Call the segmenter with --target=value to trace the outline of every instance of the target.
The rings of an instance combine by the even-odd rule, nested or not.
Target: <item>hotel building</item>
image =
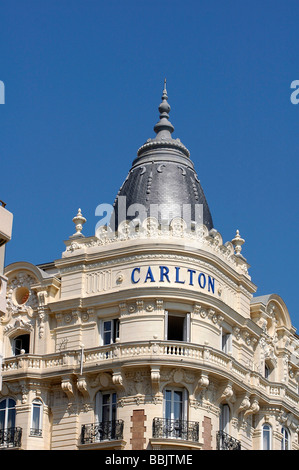
[[[61,258],[50,263],[36,266],[28,262],[16,262],[6,267],[4,275],[6,306],[1,306],[0,342],[3,346],[2,385],[0,393],[0,449],[49,450],[88,450],[92,449],[137,450],[220,450],[299,449],[298,363],[299,340],[284,301],[276,293],[255,297],[256,287],[249,274],[249,265],[244,255],[244,240],[238,230],[232,228],[232,240],[225,241],[214,225],[208,204],[188,150],[180,140],[172,137],[174,129],[169,119],[170,107],[165,86],[159,108],[160,118],[154,128],[156,135],[140,147],[125,180],[116,197],[109,225],[98,225],[95,235],[84,236],[85,219],[80,210],[74,218],[75,232],[66,242]]]

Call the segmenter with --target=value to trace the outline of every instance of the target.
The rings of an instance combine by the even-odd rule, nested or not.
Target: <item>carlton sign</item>
[[[134,284],[144,283],[142,284],[159,283],[172,283],[180,285],[186,285],[198,287],[214,294],[215,292],[215,279],[209,275],[193,269],[174,266],[169,267],[164,265],[156,266],[136,267],[132,269],[131,276],[131,282]]]

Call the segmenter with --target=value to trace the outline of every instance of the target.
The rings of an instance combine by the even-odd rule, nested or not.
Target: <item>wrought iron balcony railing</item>
[[[199,439],[199,423],[197,422],[183,420],[162,418],[154,418],[153,423],[153,438],[168,438],[185,440],[197,442]]]
[[[86,424],[82,426],[81,433],[81,444],[84,444],[98,442],[106,440],[119,440],[123,438],[123,427],[124,423],[123,420],[115,420],[111,421],[105,421],[100,423],[90,424]]]
[[[31,428],[30,431],[30,436],[41,437],[42,437],[42,429],[35,428]]]
[[[216,436],[217,442],[217,450],[241,450],[241,442],[226,433],[222,431],[218,431]]]
[[[21,447],[22,428],[18,427],[12,427],[10,428],[0,429],[0,449],[3,448],[17,448]]]

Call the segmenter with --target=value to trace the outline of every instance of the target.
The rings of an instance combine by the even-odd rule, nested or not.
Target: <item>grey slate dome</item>
[[[210,231],[213,227],[213,223],[210,211],[204,193],[190,157],[188,149],[183,145],[179,139],[173,139],[171,135],[175,129],[169,120],[169,106],[165,80],[162,101],[159,107],[160,119],[154,128],[156,137],[147,141],[139,150],[126,179],[120,189],[114,203],[115,225],[112,218],[110,224],[111,228],[116,230],[121,221],[126,220],[138,219],[142,222],[146,217],[155,216],[161,224],[169,224],[174,217],[181,217],[185,219],[184,214],[188,214],[192,222],[204,223]],[[198,216],[202,204],[202,219]]]

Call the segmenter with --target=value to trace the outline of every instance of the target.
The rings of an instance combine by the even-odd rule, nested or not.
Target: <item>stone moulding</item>
[[[101,226],[97,231],[95,236],[81,238],[75,241],[72,239],[65,241],[66,249],[62,255],[63,258],[76,256],[82,253],[94,253],[94,249],[107,246],[111,244],[121,243],[140,240],[157,242],[170,242],[192,248],[201,249],[215,254],[224,261],[230,264],[234,269],[250,278],[248,274],[248,264],[245,258],[241,255],[239,245],[234,246],[236,238],[223,244],[223,240],[221,235],[217,230],[213,229],[209,231],[205,225],[198,225],[194,224],[190,229],[182,218],[175,218],[170,225],[165,228],[160,226],[155,218],[151,217],[146,219],[140,224],[135,225],[131,222],[127,221],[121,222],[117,232],[112,232],[105,226]]]
[[[104,346],[84,350],[84,372],[93,373],[100,368],[113,368],[112,384],[121,390],[125,387],[120,367],[128,364],[132,367],[150,365],[151,369],[150,375],[152,384],[157,391],[159,381],[163,381],[160,370],[160,365],[168,365],[170,360],[178,376],[183,359],[184,369],[191,371],[203,371],[196,386],[197,390],[208,387],[208,383],[211,375],[221,377],[233,381],[241,387],[249,390],[258,397],[262,396],[264,400],[268,397],[273,400],[288,403],[291,407],[298,406],[298,393],[285,384],[274,384],[265,379],[261,375],[241,364],[229,356],[208,346],[174,342],[154,340],[119,344],[116,355],[114,346]],[[76,375],[80,378],[80,363],[78,351],[66,351],[63,356],[59,353],[49,355],[39,356],[29,354],[6,359],[3,360],[3,380],[25,374],[37,374],[41,378],[60,376],[63,372],[62,389],[72,400],[75,392],[71,377]],[[79,380],[77,386],[81,393],[86,394],[86,385],[84,381]],[[225,397],[232,396],[229,386],[225,392]],[[252,407],[249,412],[256,413],[255,403],[251,402]],[[173,380],[179,380],[174,374]]]

